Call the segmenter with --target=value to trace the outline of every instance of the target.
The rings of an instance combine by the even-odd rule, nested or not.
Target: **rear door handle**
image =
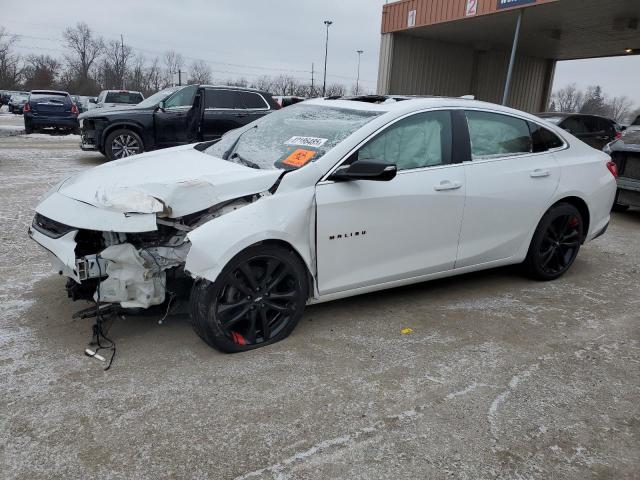
[[[549,177],[551,174],[550,170],[546,169],[536,169],[530,172],[530,177],[535,178]]]
[[[439,185],[434,186],[434,191],[439,191],[456,190],[462,187],[462,183],[456,181],[442,180]]]

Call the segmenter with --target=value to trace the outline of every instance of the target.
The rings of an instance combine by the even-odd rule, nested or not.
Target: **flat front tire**
[[[115,160],[138,154],[144,152],[144,145],[140,136],[131,130],[127,129],[118,129],[108,135],[105,141],[104,151],[109,160]]]
[[[207,344],[224,353],[233,353],[247,351],[277,342],[287,337],[293,330],[301,318],[308,298],[309,286],[306,267],[293,251],[282,246],[265,244],[250,247],[234,257],[222,271],[215,282],[204,280],[196,281],[192,290],[190,302],[191,321],[195,331]]]
[[[537,227],[531,242],[527,256],[524,264],[530,276],[535,279],[544,281],[553,280],[563,275],[572,265],[578,253],[583,240],[584,232],[583,218],[578,209],[573,205],[566,203],[559,203],[550,208],[542,218]]]

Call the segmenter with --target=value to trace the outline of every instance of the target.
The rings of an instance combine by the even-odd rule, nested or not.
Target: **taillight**
[[[623,134],[622,136],[622,132],[616,132],[616,136],[615,137],[617,141],[619,139],[622,138]]]
[[[607,162],[607,167],[608,169],[614,177],[615,178],[619,177],[618,176],[618,169],[616,163],[612,161],[608,161],[610,162]]]
[[[23,108],[23,112],[30,112],[31,110],[30,105],[27,101],[27,103],[25,103]]]
[[[79,112],[77,107],[76,104],[72,104],[71,111],[71,113],[76,114],[80,113]]]

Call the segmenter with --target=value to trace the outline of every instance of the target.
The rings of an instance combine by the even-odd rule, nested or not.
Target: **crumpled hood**
[[[200,211],[222,202],[268,190],[277,180],[282,172],[278,170],[257,170],[217,158],[201,152],[188,145],[151,152],[104,164],[71,177],[60,186],[58,193],[70,198],[104,209],[125,213],[162,213],[166,216],[175,218]]]

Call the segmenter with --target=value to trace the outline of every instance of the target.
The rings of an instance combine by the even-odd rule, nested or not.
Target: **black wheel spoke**
[[[251,288],[254,290],[258,288],[258,283],[255,277],[255,273],[251,268],[248,263],[244,263],[246,264],[241,265],[240,270],[241,271],[248,282]]]
[[[561,237],[560,242],[566,242],[571,239],[575,238],[579,236],[579,232],[577,230],[573,230],[573,231],[567,233]]]
[[[569,242],[563,242],[559,244],[561,246],[566,249],[570,248],[574,248],[578,246],[580,242],[576,240],[577,241]]]
[[[245,338],[248,343],[255,343],[256,339],[256,329],[257,311],[251,308],[249,316],[249,327],[246,334]]]
[[[269,294],[268,300],[273,301],[285,300],[287,301],[292,300],[298,295],[297,291],[293,290],[288,292],[282,293],[273,293]]]
[[[261,324],[263,339],[265,341],[269,340],[271,336],[271,331],[269,323],[269,320],[267,316],[265,308],[261,308],[259,312]]]
[[[267,284],[270,280],[273,274],[277,267],[282,264],[278,260],[271,258],[269,258],[266,263],[266,270],[262,282],[261,287],[266,288]]]
[[[263,303],[271,309],[281,312],[284,312],[289,310],[288,306],[286,305],[280,305],[268,299],[263,299]]]
[[[288,268],[285,264],[281,264],[282,266],[277,276],[270,282],[266,288],[267,291],[270,292],[274,290],[285,278],[289,272]]]
[[[230,311],[239,307],[247,305],[251,302],[245,298],[242,298],[242,299],[234,303],[222,304],[219,305],[218,309],[218,313],[222,315],[226,314]]]
[[[246,315],[250,310],[250,306],[248,305],[247,305],[229,319],[223,322],[224,328],[228,328],[239,322],[240,320],[244,319]]]
[[[238,278],[231,274],[229,284],[234,287],[236,288],[244,294],[247,295],[252,295],[254,292],[248,287]]]
[[[547,252],[542,254],[541,256],[542,260],[542,267],[546,267],[554,256],[555,250],[552,246],[547,251]]]

